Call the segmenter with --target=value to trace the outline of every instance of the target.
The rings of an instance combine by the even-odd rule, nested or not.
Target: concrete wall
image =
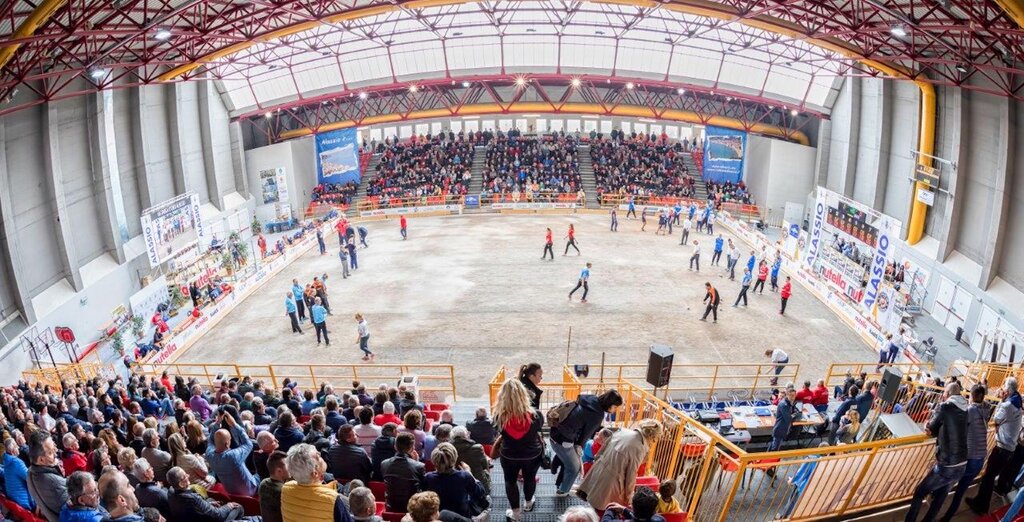
[[[803,205],[815,186],[815,169],[817,153],[816,148],[753,135],[748,137],[748,145],[744,179],[752,196],[760,207],[768,212],[769,217],[783,216],[786,202],[791,202]]]
[[[244,177],[244,157],[238,139],[233,139],[227,111],[219,95],[205,82],[191,84],[159,85],[80,97],[22,110],[0,118],[0,280],[0,327],[11,313],[21,314],[23,324],[35,323],[40,327],[71,326],[83,344],[91,341],[97,327],[108,321],[110,312],[139,288],[139,280],[151,272],[142,247],[140,211],[182,193],[196,191],[204,202],[204,215],[216,220],[250,200]],[[14,342],[0,349],[0,383],[8,383],[27,362]],[[124,235],[118,224],[124,215]]]
[[[935,154],[957,165],[939,163],[941,178],[934,205],[929,212],[924,240],[904,250],[906,256],[931,272],[926,309],[931,307],[941,275],[975,295],[965,325],[968,340],[974,335],[983,305],[1005,313],[1004,320],[1024,332],[1024,314],[1019,304],[1024,298],[1024,235],[1024,161],[1024,138],[1018,130],[1024,122],[1024,109],[1019,101],[957,88],[936,88],[938,101]],[[857,78],[846,81],[833,109],[831,121],[821,125],[817,180],[825,186],[901,220],[906,228],[911,204],[911,178],[916,160],[910,151],[918,149],[919,91],[911,82]]]

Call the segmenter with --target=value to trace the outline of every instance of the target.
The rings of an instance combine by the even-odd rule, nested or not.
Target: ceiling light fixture
[[[463,81],[462,83],[462,87],[465,88],[469,88],[471,85],[472,84],[468,81]]]
[[[409,91],[413,93],[416,93],[418,90],[418,86],[414,84],[409,86]]]
[[[265,114],[265,118],[269,119],[273,117],[273,112],[266,112]]]
[[[525,85],[526,81],[527,80],[523,77],[518,77],[514,80],[516,85],[521,87]]]
[[[358,97],[362,100],[363,100],[367,99],[368,95],[365,91],[363,92],[359,92]]]
[[[161,41],[166,41],[170,39],[172,35],[171,31],[162,28],[157,30],[154,35],[154,38]]]
[[[631,90],[635,88],[635,87],[634,83],[630,82],[627,82],[625,86],[628,90]]]
[[[795,117],[799,115],[799,111],[798,110],[794,108],[795,109],[791,109],[790,114]]]
[[[897,38],[902,38],[907,36],[907,30],[902,26],[898,25],[890,27],[890,33],[894,36],[899,37]]]
[[[89,71],[89,76],[94,80],[98,81],[102,79],[107,76],[108,72],[105,68],[94,68]]]
[[[578,88],[581,84],[581,80],[578,78],[572,78],[571,83],[571,84],[574,88]]]
[[[955,67],[957,71],[961,73],[966,74],[968,71],[967,67],[962,64],[957,64]]]
[[[677,89],[677,93],[678,95],[682,95],[686,92],[684,88],[679,88]]]

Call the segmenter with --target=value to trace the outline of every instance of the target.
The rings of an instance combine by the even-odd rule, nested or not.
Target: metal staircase
[[[579,165],[581,180],[581,185],[587,196],[586,208],[600,208],[600,204],[597,194],[597,185],[589,145],[583,145],[579,147]]]

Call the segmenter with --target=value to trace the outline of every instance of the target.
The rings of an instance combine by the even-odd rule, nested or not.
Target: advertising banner
[[[363,217],[396,216],[406,214],[411,214],[435,212],[453,212],[461,214],[463,206],[459,204],[446,204],[444,205],[431,205],[412,207],[401,207],[360,211],[358,216]]]
[[[703,175],[706,180],[723,183],[727,182],[738,183],[742,178],[747,136],[745,132],[724,128],[707,126],[705,132]]]
[[[165,276],[161,276],[133,295],[129,299],[129,304],[133,315],[139,316],[143,317],[148,324],[150,318],[155,313],[158,306],[163,303],[169,303],[170,299],[170,295]]]
[[[190,248],[196,247],[200,239],[204,237],[200,215],[199,201],[197,194],[184,194],[142,212],[141,221],[150,266],[154,267]]]
[[[287,201],[287,188],[283,168],[275,168],[273,169],[264,169],[259,172],[261,194],[263,203],[266,204],[276,203],[283,200]]]
[[[807,252],[804,258],[804,263],[808,268],[812,268],[817,260],[820,252],[821,238],[822,230],[826,212],[825,205],[824,191],[821,187],[817,187],[814,211],[811,221],[811,227],[807,244]]]
[[[869,314],[879,298],[880,286],[884,280],[887,264],[893,256],[895,247],[894,242],[899,231],[899,227],[893,227],[891,218],[883,215],[877,228],[878,232],[876,237],[874,255],[871,260],[871,266],[868,276],[866,294],[863,304]]]
[[[350,182],[359,183],[361,178],[357,137],[357,132],[355,128],[348,128],[317,134],[315,138],[317,161],[318,183],[346,183]]]

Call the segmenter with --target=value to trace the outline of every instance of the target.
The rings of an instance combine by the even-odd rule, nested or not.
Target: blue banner
[[[346,183],[350,182],[359,183],[361,178],[357,132],[355,128],[347,128],[318,134],[315,136],[318,174],[318,183]]]
[[[745,132],[724,128],[709,126],[705,129],[704,159],[703,164],[703,175],[706,180],[721,183],[727,182],[738,183],[742,178],[747,136]]]

